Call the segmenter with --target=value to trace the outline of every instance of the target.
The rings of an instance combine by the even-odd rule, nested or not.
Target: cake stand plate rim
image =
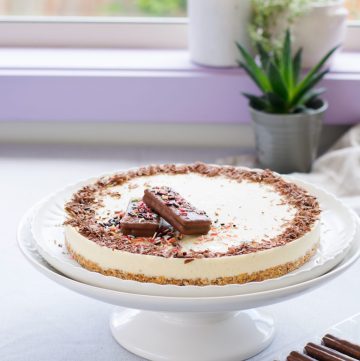
[[[77,281],[63,275],[46,262],[39,254],[31,239],[29,219],[33,210],[29,210],[20,223],[18,230],[18,245],[25,257],[33,266],[47,277],[64,286],[74,291],[93,298],[115,305],[155,311],[171,311],[180,312],[184,311],[197,312],[201,311],[204,312],[231,311],[263,306],[281,301],[307,291],[312,288],[318,287],[342,273],[354,263],[360,256],[360,238],[358,233],[352,248],[354,252],[349,251],[344,260],[333,269],[326,274],[305,282],[271,291],[267,291],[251,294],[215,297],[170,297],[141,294],[134,294],[110,290],[101,288]]]
[[[39,252],[46,260],[63,273],[72,278],[99,287],[111,289],[122,292],[138,293],[142,294],[146,290],[147,294],[164,296],[199,297],[224,296],[260,292],[274,288],[279,288],[311,279],[329,271],[332,268],[344,257],[349,247],[354,234],[355,226],[355,219],[354,212],[350,210],[336,197],[322,188],[313,185],[307,182],[286,176],[290,179],[300,184],[307,185],[318,191],[329,200],[342,209],[337,209],[336,212],[340,213],[344,211],[349,212],[349,216],[347,220],[350,229],[348,238],[346,242],[346,246],[334,256],[322,264],[314,264],[311,269],[303,269],[301,268],[276,279],[271,279],[260,282],[256,282],[240,285],[233,284],[221,286],[188,286],[160,285],[152,283],[144,283],[128,280],[123,280],[115,277],[103,275],[99,273],[87,270],[72,260],[64,260],[63,257],[49,251],[49,247],[44,247],[44,242],[35,237]],[[53,197],[56,192],[46,198],[48,199]],[[42,203],[38,203],[41,208]],[[38,214],[38,210],[33,213]]]

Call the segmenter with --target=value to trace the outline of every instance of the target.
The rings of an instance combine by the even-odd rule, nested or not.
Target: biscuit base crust
[[[182,286],[189,285],[203,286],[212,285],[242,284],[250,282],[257,282],[269,279],[280,277],[300,267],[308,261],[315,254],[319,244],[318,243],[303,256],[294,261],[263,270],[251,273],[252,274],[244,273],[228,277],[221,277],[209,280],[205,278],[187,279],[182,279],[168,278],[161,276],[147,276],[143,274],[135,274],[126,272],[116,269],[104,269],[94,262],[86,259],[81,255],[77,253],[72,249],[70,244],[66,240],[66,246],[69,252],[72,256],[80,265],[88,270],[100,273],[104,275],[116,277],[127,280],[131,280],[140,282],[161,284],[164,285],[169,284]]]

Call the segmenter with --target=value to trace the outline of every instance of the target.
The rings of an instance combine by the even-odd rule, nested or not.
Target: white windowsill
[[[70,70],[85,71],[93,70],[94,71],[184,71],[205,72],[240,71],[236,68],[218,68],[204,67],[193,64],[190,60],[189,54],[187,50],[159,50],[153,49],[149,50],[129,49],[76,49],[24,48],[2,48],[0,51],[0,71],[22,71],[26,70],[47,71],[51,70],[56,71]],[[342,52],[335,56],[331,69],[332,73],[360,73],[360,52]]]
[[[8,48],[0,50],[0,69],[5,70],[89,70],[138,70],[142,71],[173,70],[189,70],[197,66],[192,65],[189,60],[188,52],[184,50],[161,50],[109,49],[34,49],[18,48],[14,49]]]

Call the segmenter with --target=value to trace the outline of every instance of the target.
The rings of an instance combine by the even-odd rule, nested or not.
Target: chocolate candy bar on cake
[[[155,213],[141,200],[133,199],[129,203],[126,213],[120,222],[120,226],[123,234],[144,237],[152,237],[156,233],[159,228],[160,223],[160,219],[159,215]]]
[[[165,186],[160,186],[154,187],[145,190],[143,200],[151,209],[157,213],[181,233],[185,235],[206,234],[209,232],[211,225],[211,220],[204,211],[197,209],[188,202],[178,193],[169,187]]]

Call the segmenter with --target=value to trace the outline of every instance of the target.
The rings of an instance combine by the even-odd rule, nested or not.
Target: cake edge
[[[139,252],[137,245],[125,237],[114,241],[113,236],[108,234],[94,222],[92,204],[96,193],[110,186],[119,185],[134,178],[159,174],[178,174],[195,173],[209,177],[220,176],[239,181],[259,182],[272,185],[284,198],[298,210],[293,219],[283,232],[270,240],[272,247],[282,246],[302,237],[308,232],[312,225],[319,221],[321,211],[316,197],[312,196],[307,190],[269,170],[252,170],[248,168],[213,165],[198,162],[192,164],[182,165],[176,164],[154,165],[131,169],[124,172],[111,174],[101,178],[95,182],[85,186],[73,194],[72,198],[64,205],[67,216],[64,224],[77,228],[79,233],[91,241],[119,251]],[[232,254],[239,255],[261,251],[268,249],[268,244],[252,242],[245,246],[233,247]],[[212,258],[226,256],[223,252],[210,252],[188,251],[185,258]],[[154,244],[149,244],[146,248],[146,255],[170,257],[173,253],[168,251],[166,256]]]
[[[183,279],[167,278],[163,276],[147,276],[143,274],[137,274],[126,272],[116,269],[104,269],[96,263],[85,258],[73,250],[68,242],[65,241],[66,248],[73,258],[76,261],[87,270],[99,273],[105,276],[111,276],[125,280],[129,280],[146,283],[153,283],[163,285],[171,285],[184,286],[188,285],[201,286],[217,285],[222,286],[230,284],[243,284],[251,282],[258,282],[270,279],[278,278],[299,268],[311,259],[319,248],[320,240],[304,255],[294,261],[289,262],[249,274],[248,272],[233,276],[219,277],[212,280],[202,278],[190,279]]]

